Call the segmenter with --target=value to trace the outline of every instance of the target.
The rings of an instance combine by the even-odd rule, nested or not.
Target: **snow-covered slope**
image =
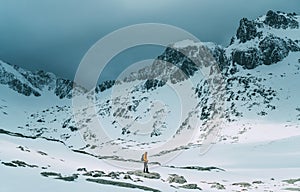
[[[32,72],[23,69],[17,66],[8,64],[0,61],[0,76],[1,74],[0,84],[1,84],[14,90],[23,95],[28,96],[33,95],[37,97],[41,96],[45,92],[51,92],[61,99],[66,98],[71,98],[72,96],[73,83],[72,81],[60,78],[57,78],[54,74],[42,71]],[[85,91],[82,87],[77,86],[80,93]]]

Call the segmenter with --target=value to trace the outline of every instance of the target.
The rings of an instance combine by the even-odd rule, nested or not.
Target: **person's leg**
[[[144,167],[143,172],[145,173],[146,172],[146,168],[147,164],[148,163],[144,162]]]
[[[146,162],[146,173],[149,173],[148,166],[148,162]]]

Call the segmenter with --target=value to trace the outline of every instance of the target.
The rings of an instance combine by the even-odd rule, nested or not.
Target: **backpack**
[[[141,158],[141,161],[144,161],[144,153]]]

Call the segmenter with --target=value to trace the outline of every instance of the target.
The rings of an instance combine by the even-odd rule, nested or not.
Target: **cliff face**
[[[240,26],[237,30],[237,34],[232,38],[231,45],[227,49],[227,53],[229,57],[231,57],[232,61],[248,69],[252,69],[258,66],[263,64],[268,65],[276,63],[283,60],[290,52],[296,52],[300,50],[299,42],[299,38],[296,37],[299,32],[299,17],[295,14],[287,14],[280,12],[276,12],[270,11],[264,16],[260,17],[256,20],[250,21],[244,17],[240,22]]]

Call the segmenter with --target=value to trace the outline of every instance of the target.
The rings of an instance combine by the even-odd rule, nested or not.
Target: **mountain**
[[[270,11],[265,15],[251,21],[245,18],[241,19],[237,32],[228,47],[224,47],[211,43],[196,43],[190,40],[175,43],[171,45],[151,64],[135,72],[128,73],[120,79],[105,82],[99,85],[90,93],[81,88],[75,93],[91,99],[96,94],[95,104],[97,109],[97,113],[88,114],[85,112],[94,106],[85,107],[78,112],[83,119],[76,120],[71,108],[70,101],[64,106],[57,106],[61,110],[52,109],[57,103],[51,104],[51,108],[42,109],[29,117],[31,120],[21,125],[15,125],[21,127],[29,127],[30,131],[40,136],[44,136],[48,132],[48,137],[52,137],[50,129],[57,130],[68,128],[72,133],[82,129],[87,133],[93,134],[93,130],[88,130],[91,123],[99,117],[113,139],[131,137],[138,140],[143,139],[159,142],[176,135],[185,130],[196,126],[200,129],[198,142],[202,142],[213,129],[210,121],[216,118],[214,113],[218,113],[223,124],[231,123],[238,120],[260,119],[272,122],[272,117],[280,117],[282,122],[287,121],[291,116],[284,118],[279,113],[284,110],[289,110],[293,120],[298,120],[298,114],[294,103],[299,93],[295,87],[289,86],[290,82],[298,82],[298,77],[299,59],[299,15]],[[71,94],[74,82],[57,77],[53,74],[41,71],[32,72],[1,62],[1,78],[0,83],[4,86],[26,96],[42,97],[52,94],[60,99],[72,99],[77,96]],[[61,124],[46,122],[42,119],[52,116],[54,121],[62,109],[67,111],[68,117],[60,120]],[[32,129],[32,125],[44,127],[44,131]],[[65,133],[58,139],[71,137]],[[142,130],[141,126],[147,127],[147,134]],[[285,98],[288,94],[290,98],[286,102]],[[272,65],[268,69],[263,65]],[[177,96],[171,93],[177,90]],[[51,111],[48,115],[42,114]],[[183,95],[189,92],[189,96]]]
[[[267,162],[251,158],[251,154],[261,156],[261,152],[255,149],[274,151],[278,146],[282,153],[296,160],[290,160],[293,167],[298,158],[293,147],[287,151],[283,149],[298,143],[294,137],[300,136],[300,110],[298,82],[300,82],[300,15],[291,13],[268,11],[266,15],[261,16],[254,20],[242,19],[236,33],[227,48],[210,42],[195,42],[188,40],[172,43],[152,63],[133,72],[126,72],[117,79],[105,82],[88,91],[71,81],[57,77],[53,74],[44,71],[32,72],[4,62],[0,62],[0,132],[13,151],[18,147],[16,154],[28,150],[37,155],[39,150],[33,150],[34,146],[31,140],[35,140],[40,148],[45,148],[53,154],[55,150],[46,145],[52,145],[58,148],[66,147],[72,151],[64,151],[66,161],[71,162],[73,156],[87,160],[95,166],[94,158],[105,160],[117,167],[135,168],[139,164],[140,154],[146,150],[151,154],[150,158],[154,166],[161,166],[157,169],[163,172],[172,170],[183,174],[182,169],[202,170],[198,164],[209,166],[214,163],[229,168],[243,166],[248,163],[254,166],[269,166]],[[96,174],[114,179],[127,174],[115,171],[110,174],[86,171],[85,174],[92,177]],[[277,169],[281,164],[283,156],[278,155],[271,167]],[[198,159],[195,154],[206,154],[214,143],[218,147],[206,156]],[[142,177],[139,172],[130,172],[129,177],[135,177],[132,181]],[[5,136],[12,137],[22,143],[21,148]],[[243,156],[237,157],[232,153],[232,148]],[[49,163],[49,169],[55,169],[55,163]],[[77,173],[67,180],[76,178],[81,174]],[[224,161],[214,159],[221,158],[220,154],[224,154]],[[269,158],[274,158],[274,153],[265,155]],[[20,162],[14,162],[9,165],[18,166]],[[166,185],[166,180],[155,186]],[[26,150],[26,141],[32,147]],[[106,182],[101,180],[88,180],[94,182]],[[48,162],[51,156],[44,155]],[[233,165],[236,159],[242,159]],[[168,184],[168,190],[174,189]],[[225,173],[221,178],[228,178]],[[188,158],[179,155],[184,153]],[[245,150],[253,152],[246,154]],[[126,184],[114,183],[122,186]],[[152,181],[146,184],[153,185]],[[76,167],[81,163],[76,162]],[[264,181],[270,186],[269,181]]]
[[[37,97],[41,96],[43,91],[51,91],[57,96],[61,99],[66,98],[72,98],[73,81],[69,80],[58,78],[53,74],[48,72],[41,71],[33,72],[25,70],[15,65],[10,65],[4,62],[0,62],[0,84],[8,86],[11,89],[23,95],[28,96],[33,95]],[[83,87],[81,91],[84,91]]]
[[[231,44],[228,48],[227,54],[231,54],[232,60],[234,62],[236,62],[241,65],[248,69],[252,69],[258,66],[263,64],[268,65],[276,63],[283,60],[291,52],[297,52],[300,50],[299,45],[299,40],[297,36],[299,32],[299,24],[298,17],[294,14],[285,14],[281,12],[277,12],[269,11],[266,15],[257,19],[253,21],[249,21],[248,19],[244,18],[240,21],[240,25],[235,36],[231,39]],[[286,31],[289,31],[289,34],[286,34]]]
[[[128,135],[135,137],[140,131],[138,127],[148,118],[154,120],[149,124],[145,125],[149,130],[146,136],[155,141],[161,141],[189,127],[202,126],[200,130],[208,133],[211,129],[208,122],[213,119],[216,111],[221,113],[223,123],[252,118],[272,119],[273,116],[279,116],[280,111],[285,110],[294,111],[292,116],[297,116],[298,112],[283,99],[288,91],[292,92],[291,101],[298,96],[298,91],[289,86],[290,81],[298,82],[298,73],[294,71],[299,67],[298,55],[300,50],[299,41],[299,16],[294,14],[288,14],[270,11],[267,14],[251,21],[246,18],[241,19],[240,24],[228,47],[224,47],[211,43],[195,43],[189,40],[175,43],[171,45],[150,65],[131,73],[127,74],[121,79],[105,82],[99,85],[89,95],[82,87],[76,94],[91,98],[96,94],[96,104],[98,112],[94,114],[82,115],[85,120],[76,121],[71,113],[70,100],[67,105],[59,108],[68,111],[69,116],[55,129],[63,129],[67,127],[72,131],[76,131],[84,127],[89,127],[89,121],[99,115],[108,130],[113,130],[114,139]],[[2,88],[6,87],[26,96],[42,97],[52,94],[60,99],[73,99],[72,91],[74,83],[72,81],[56,77],[54,74],[42,71],[34,72],[27,71],[19,67],[1,62],[0,69]],[[178,98],[187,109],[179,109],[175,100],[166,100],[173,90],[182,90],[188,86],[191,90],[183,90],[192,94],[186,98]],[[47,130],[53,124],[39,120],[48,116],[39,114],[28,117],[32,121],[37,121]],[[182,116],[176,125],[173,118],[178,118],[179,110]],[[212,95],[220,98],[217,103],[211,99]],[[158,107],[155,103],[156,99],[164,102]],[[27,121],[24,125],[15,126],[28,127],[33,128]],[[61,110],[53,110],[52,113],[55,117]],[[194,101],[192,103],[183,102],[184,100]],[[218,111],[217,106],[222,107],[222,111]],[[50,111],[49,107],[41,111]],[[211,84],[210,80],[219,81]],[[87,107],[78,113],[88,110]],[[50,107],[56,106],[55,101]],[[273,65],[267,68],[263,65]],[[38,135],[45,135],[36,131]],[[109,94],[113,92],[113,97]],[[170,130],[170,126],[175,128]],[[207,70],[207,74],[203,74]]]

